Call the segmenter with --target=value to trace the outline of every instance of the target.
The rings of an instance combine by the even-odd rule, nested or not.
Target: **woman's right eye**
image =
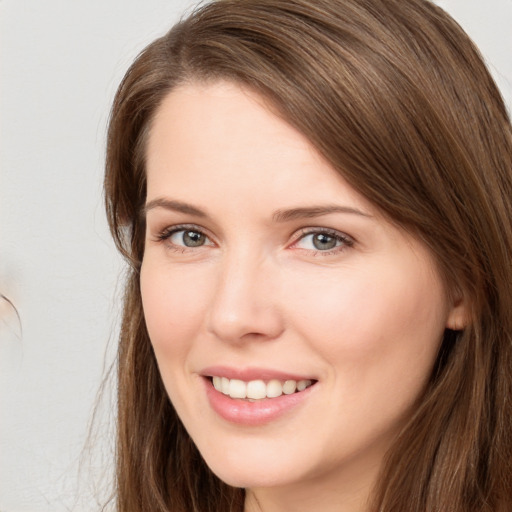
[[[180,229],[182,230],[175,231],[167,238],[172,244],[189,248],[198,247],[205,245],[212,245],[208,238],[202,233],[198,231],[189,229]]]
[[[190,228],[174,228],[163,231],[158,237],[160,240],[165,241],[176,247],[185,248],[194,248],[213,245],[210,239],[202,232],[196,229]]]

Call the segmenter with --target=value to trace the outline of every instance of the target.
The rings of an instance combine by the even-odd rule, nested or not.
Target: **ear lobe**
[[[468,302],[463,294],[459,294],[453,301],[452,307],[448,315],[446,323],[446,328],[456,331],[463,330],[470,322],[470,309],[468,306]]]

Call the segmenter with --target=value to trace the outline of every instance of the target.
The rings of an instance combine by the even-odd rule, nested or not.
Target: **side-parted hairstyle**
[[[218,0],[203,5],[150,45],[136,59],[118,89],[109,124],[105,185],[108,220],[117,245],[130,264],[118,358],[117,507],[120,512],[242,512],[245,492],[222,483],[206,465],[176,415],[162,383],[144,321],[138,277],[144,252],[145,221],[142,212],[146,197],[145,152],[153,118],[163,100],[176,86],[192,82],[234,81],[264,96],[275,113],[301,132],[342,177],[392,221],[427,245],[451,294],[470,305],[470,319],[457,331],[447,330],[429,383],[387,456],[373,494],[371,512],[493,512],[512,509],[512,132],[506,107],[475,46],[459,26],[441,9],[428,0]]]

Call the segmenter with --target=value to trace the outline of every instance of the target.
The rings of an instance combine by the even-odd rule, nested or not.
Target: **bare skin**
[[[142,296],[148,330],[166,389],[183,423],[211,469],[227,483],[247,489],[246,512],[364,511],[384,455],[402,425],[403,418],[421,391],[429,375],[445,328],[462,324],[466,305],[450,299],[430,254],[422,244],[383,218],[376,209],[324,161],[302,135],[273,114],[256,94],[233,84],[221,82],[212,84],[186,84],[172,91],[161,106],[151,130],[147,153],[147,240],[141,275]],[[313,383],[306,398],[274,419],[255,425],[226,420],[212,406],[211,396],[218,397],[205,368],[217,367],[248,373],[256,371],[282,372],[307,377]]]

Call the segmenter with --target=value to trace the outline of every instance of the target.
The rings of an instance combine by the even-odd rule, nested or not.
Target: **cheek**
[[[170,355],[174,358],[188,350],[190,342],[201,325],[206,305],[205,297],[208,286],[206,281],[197,275],[192,276],[159,262],[154,263],[150,258],[143,261],[141,272],[141,293],[146,324],[151,341],[160,364],[161,355]]]
[[[379,272],[363,273],[354,269],[327,281],[312,280],[306,283],[307,293],[296,292],[293,296],[295,310],[300,313],[296,318],[296,324],[302,335],[330,365],[338,380],[343,379],[343,388],[351,396],[358,396],[365,387],[385,389],[388,385],[398,387],[409,384],[417,388],[422,386],[429,375],[437,353],[444,330],[447,312],[446,302],[440,280],[430,277],[429,272],[408,272],[405,265],[379,268]]]

